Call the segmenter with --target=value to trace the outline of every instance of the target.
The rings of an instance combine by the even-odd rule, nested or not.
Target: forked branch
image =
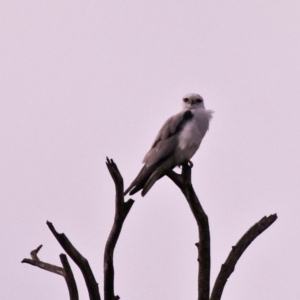
[[[256,237],[269,227],[277,218],[276,214],[265,217],[249,229],[233,248],[226,261],[222,266],[212,291],[211,298],[209,298],[210,288],[209,284],[210,280],[210,236],[208,218],[203,209],[194,191],[191,181],[191,168],[188,163],[182,164],[182,173],[178,174],[173,171],[169,171],[167,175],[180,189],[184,195],[190,207],[198,226],[199,238],[199,243],[197,243],[199,259],[198,260],[199,264],[198,283],[198,300],[220,300],[227,280],[233,271],[238,260],[246,249]]]
[[[78,300],[78,292],[76,283],[71,269],[66,256],[65,254],[61,254],[60,257],[63,267],[64,268],[62,268],[58,266],[41,261],[38,257],[38,253],[42,247],[42,245],[38,246],[35,250],[31,251],[31,259],[24,259],[23,258],[22,263],[27,263],[40,268],[47,271],[60,275],[64,277],[67,284],[68,290],[69,290],[70,300]]]
[[[63,276],[65,275],[64,273],[64,269],[61,267],[51,264],[41,261],[38,257],[38,253],[42,247],[42,244],[35,249],[30,252],[31,258],[32,259],[28,259],[26,258],[22,260],[22,263],[26,263],[40,268],[47,271]]]
[[[116,296],[114,290],[114,267],[113,260],[114,250],[120,234],[124,222],[135,200],[129,199],[126,203],[124,200],[124,190],[123,179],[119,171],[117,166],[112,159],[107,159],[106,164],[115,185],[116,194],[115,199],[115,216],[113,225],[109,236],[106,244],[104,256],[104,300],[115,300],[119,299],[119,296]]]
[[[114,161],[107,158],[106,165],[114,182],[116,191],[115,204],[115,216],[113,225],[105,247],[104,262],[104,300],[116,300],[120,297],[114,295],[114,273],[113,258],[114,250],[120,234],[124,222],[135,200],[130,199],[125,202],[124,199],[124,192],[123,179]],[[74,247],[65,234],[56,231],[52,223],[47,222],[48,227],[62,247],[77,265],[80,269],[84,277],[89,294],[90,300],[101,300],[98,286],[88,262],[86,258],[81,255],[78,250]],[[71,300],[78,300],[78,293],[76,283],[66,255],[62,254],[60,256],[63,268],[50,264],[44,262],[39,259],[37,255],[42,246],[42,245],[30,252],[32,259],[25,259],[21,262],[30,264],[62,276],[65,278],[68,287]]]
[[[199,242],[196,243],[198,250],[198,300],[220,300],[227,280],[232,273],[238,260],[246,249],[256,237],[269,227],[277,218],[276,214],[263,218],[249,229],[232,249],[221,269],[216,280],[212,291],[211,298],[209,298],[210,290],[210,235],[208,218],[200,203],[191,183],[191,167],[188,163],[182,164],[182,173],[178,174],[173,171],[168,171],[166,175],[178,186],[184,195],[190,207],[198,227]],[[105,247],[104,260],[104,300],[116,300],[120,299],[114,292],[114,267],[113,260],[114,250],[121,232],[123,224],[135,200],[130,199],[125,202],[123,193],[124,193],[123,179],[116,165],[113,160],[107,158],[106,164],[115,185],[116,194],[115,199],[115,216],[113,225]],[[77,265],[80,269],[84,277],[89,294],[90,300],[101,300],[98,286],[88,262],[71,243],[64,233],[58,233],[50,222],[46,222],[49,228],[62,247]],[[78,293],[73,274],[65,254],[60,255],[63,268],[41,261],[37,255],[42,245],[31,252],[31,259],[25,259],[21,262],[30,264],[64,277],[68,287],[71,300],[78,300]]]

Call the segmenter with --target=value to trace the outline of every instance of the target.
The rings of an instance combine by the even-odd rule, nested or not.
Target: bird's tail
[[[126,190],[125,189],[124,195],[126,195],[129,191],[129,195],[132,195],[143,189],[144,186],[149,178],[156,168],[157,167],[155,163],[154,165],[147,167],[145,164],[137,176]]]
[[[163,170],[170,168],[170,161],[167,156],[154,164],[149,166],[145,165],[144,165],[137,176],[127,189],[125,190],[124,195],[126,195],[129,191],[129,195],[132,195],[143,189],[142,196],[146,196],[145,195],[150,189],[156,181],[166,174],[164,174]],[[147,186],[147,188],[145,192],[144,189],[146,186]],[[157,175],[152,175],[155,174]],[[148,181],[151,180],[150,182]]]
[[[165,170],[158,168],[160,169],[156,169],[150,176],[145,183],[142,188],[143,188],[141,195],[144,197],[148,192],[157,180],[158,180],[165,175]]]

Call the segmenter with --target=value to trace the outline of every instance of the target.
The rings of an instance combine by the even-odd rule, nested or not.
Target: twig
[[[67,258],[65,254],[61,254],[60,256],[63,267],[64,268],[44,262],[39,259],[37,254],[42,247],[42,245],[41,245],[38,247],[30,253],[32,258],[33,259],[24,259],[23,258],[22,263],[27,263],[38,267],[42,269],[62,276],[65,278],[69,292],[70,298],[70,300],[78,300],[78,293],[76,283],[71,269],[67,260]]]
[[[210,284],[210,238],[209,225],[208,218],[202,207],[198,198],[193,188],[191,181],[191,167],[186,163],[182,165],[182,175],[178,174],[173,171],[168,171],[166,175],[178,186],[186,198],[187,201],[193,214],[198,226],[199,241],[196,245],[198,249],[198,262],[199,266],[198,279],[198,300],[209,300]]]
[[[106,245],[104,255],[104,300],[116,300],[121,298],[114,293],[114,273],[113,256],[115,247],[117,242],[124,222],[135,200],[129,199],[126,203],[124,200],[124,190],[123,179],[119,171],[117,166],[112,159],[107,158],[106,164],[115,185],[116,194],[115,201],[115,216],[113,225],[109,236]]]
[[[268,217],[264,217],[258,222],[251,227],[243,236],[232,249],[227,258],[225,262],[221,267],[221,269],[218,275],[213,288],[210,300],[220,300],[222,295],[223,290],[227,281],[227,280],[234,270],[236,264],[239,259],[243,253],[247,248],[255,239],[259,235],[275,222],[277,215],[273,214]]]
[[[47,224],[50,230],[53,234],[59,243],[66,252],[80,269],[83,275],[88,291],[90,300],[101,300],[97,282],[96,281],[88,262],[86,258],[81,255],[78,251],[71,243],[64,233],[58,233],[51,222],[47,221]]]
[[[39,251],[42,247],[42,245],[40,245],[40,246],[30,252],[32,259],[28,259],[26,258],[22,260],[22,263],[26,263],[40,268],[47,271],[63,276],[65,275],[64,272],[63,268],[60,267],[55,265],[44,262],[39,259],[37,255]]]

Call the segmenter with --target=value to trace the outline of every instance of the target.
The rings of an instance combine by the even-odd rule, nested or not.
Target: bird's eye
[[[196,99],[197,104],[198,103],[202,103],[204,101],[201,99]]]
[[[188,98],[184,98],[183,100],[185,103],[189,101],[189,99]]]

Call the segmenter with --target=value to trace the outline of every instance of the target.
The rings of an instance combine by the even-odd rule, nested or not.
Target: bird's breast
[[[182,150],[192,147],[194,148],[194,147],[198,148],[200,144],[202,139],[202,135],[201,132],[198,127],[196,122],[193,118],[191,121],[187,122],[178,137],[178,147]]]
[[[202,140],[208,129],[210,116],[206,112],[205,110],[199,110],[194,112],[193,113],[193,118],[186,123],[178,137],[178,145],[179,155],[182,156],[181,160],[189,160],[195,153],[199,147]]]

